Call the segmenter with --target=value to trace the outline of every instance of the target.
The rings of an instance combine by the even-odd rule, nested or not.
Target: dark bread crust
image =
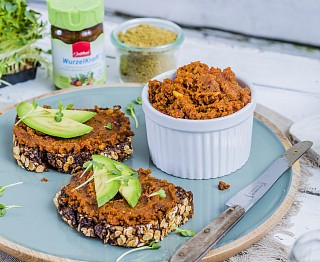
[[[39,172],[48,171],[49,167],[55,169],[60,172],[72,174],[82,169],[85,162],[91,159],[91,154],[99,154],[104,155],[121,162],[129,158],[133,152],[132,143],[132,138],[134,134],[130,128],[130,121],[120,109],[120,106],[114,106],[114,109],[105,108],[105,109],[96,107],[91,111],[95,111],[99,114],[103,115],[103,120],[116,123],[118,132],[114,131],[109,137],[106,132],[111,132],[110,130],[95,132],[85,135],[86,139],[81,140],[77,138],[72,139],[72,145],[78,149],[76,150],[70,147],[69,150],[66,142],[71,140],[56,138],[50,136],[45,136],[21,123],[13,128],[13,155],[19,166],[30,171]],[[95,117],[87,122],[95,129],[99,123],[100,127],[108,124],[101,121],[101,116],[98,122]],[[49,137],[54,145],[54,148],[44,144],[47,137]],[[81,149],[79,144],[87,144]],[[101,132],[105,132],[104,135],[100,137]]]

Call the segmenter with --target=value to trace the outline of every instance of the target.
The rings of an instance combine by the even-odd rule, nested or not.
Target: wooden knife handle
[[[214,245],[240,220],[245,213],[245,209],[238,205],[230,207],[226,210],[219,216],[209,224],[187,242],[178,249],[173,255],[170,260],[170,262],[184,262],[199,261],[210,249]]]

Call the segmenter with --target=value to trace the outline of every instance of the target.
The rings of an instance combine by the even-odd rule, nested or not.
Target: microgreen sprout
[[[88,161],[83,164],[83,166],[85,169],[81,175],[80,174],[80,178],[88,171],[92,170],[94,168],[92,167],[97,167],[98,169],[102,169],[104,166],[104,164],[97,162],[93,160],[89,161]],[[86,180],[86,181],[75,188],[76,190],[82,187],[88,183],[92,180],[94,179],[94,175],[93,175]]]
[[[35,42],[45,36],[47,31],[46,22],[42,22],[41,14],[29,8],[26,0],[1,0],[0,3],[0,60],[0,83],[6,83],[1,79],[3,75],[11,74],[28,69],[32,67],[36,67],[39,61],[49,69],[49,60],[43,56],[44,50],[34,45]]]
[[[18,183],[11,184],[4,186],[0,186],[0,198],[2,196],[5,189],[12,186],[18,185],[24,183],[22,182],[16,182]]]
[[[148,196],[149,197],[150,197],[154,196],[159,195],[160,198],[165,198],[166,196],[166,194],[164,190],[162,189],[158,190],[158,191],[153,193]]]
[[[71,109],[73,106],[73,104],[68,104],[64,109],[64,107],[61,101],[58,103],[58,107],[59,111],[55,114],[54,119],[57,122],[61,122],[62,120],[63,115],[62,111],[65,110]]]
[[[35,101],[34,99],[32,102],[32,109],[25,115],[21,117],[19,117],[19,121],[17,121],[15,125],[17,125],[26,118],[28,117],[37,109],[38,105]]]
[[[118,180],[124,182],[122,183],[128,186],[129,180],[133,178],[134,179],[138,178],[138,174],[137,172],[133,172],[129,175],[122,175],[120,171],[120,175],[117,174],[119,174],[119,170],[110,170],[111,173],[115,174],[119,175],[106,181],[104,182],[106,183],[110,183],[110,182]]]
[[[5,216],[8,209],[15,208],[19,208],[23,206],[12,205],[6,206],[2,204],[0,204],[0,217],[1,217]]]
[[[174,229],[179,233],[180,233],[181,236],[186,237],[193,237],[195,234],[194,230],[185,230],[177,228]]]
[[[127,113],[132,116],[133,120],[134,118],[136,128],[138,128],[138,121],[136,117],[134,108],[134,104],[130,103],[129,103],[126,108],[127,108]]]
[[[110,130],[112,129],[112,123],[110,122],[105,126],[104,127]]]
[[[124,257],[129,254],[133,252],[144,250],[150,250],[159,249],[161,246],[157,243],[154,241],[153,241],[147,246],[145,246],[137,248],[131,250],[126,252],[119,257],[117,258],[116,262],[118,262]]]
[[[137,97],[135,101],[137,104],[142,105],[142,101],[141,97]]]

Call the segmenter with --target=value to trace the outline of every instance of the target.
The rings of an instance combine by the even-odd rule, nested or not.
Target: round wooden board
[[[266,235],[284,216],[288,211],[298,190],[300,179],[300,166],[298,160],[293,166],[292,181],[287,194],[284,200],[274,213],[265,221],[259,226],[244,236],[230,243],[212,250],[204,257],[202,261],[222,261],[246,249]],[[0,237],[0,249],[7,253],[24,261],[75,261],[73,260],[67,259],[50,255],[33,250],[11,242],[5,239]],[[287,149],[291,146],[291,144],[287,137],[271,122],[263,116],[255,112],[255,117],[257,118],[269,127],[276,135],[280,140],[284,147]],[[86,87],[78,87],[61,90],[58,90],[29,100],[37,99],[81,89],[89,89]],[[140,84],[130,83],[123,83],[120,87],[136,87],[141,86]],[[119,86],[119,83],[106,85],[90,87],[89,88],[102,88]],[[4,113],[14,108],[16,106],[12,106],[1,112]]]

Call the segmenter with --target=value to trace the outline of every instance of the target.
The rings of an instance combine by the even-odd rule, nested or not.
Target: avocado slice
[[[78,122],[67,117],[62,117],[61,122],[56,122],[50,112],[45,109],[38,108],[34,109],[32,105],[26,102],[21,102],[17,107],[17,113],[20,118],[27,115],[33,110],[29,117],[25,117],[22,121],[28,126],[32,128],[48,135],[65,138],[70,138],[80,136],[91,132],[93,128]]]
[[[129,168],[129,167],[122,163],[111,159],[105,156],[101,155],[92,155],[92,160],[97,162],[100,163],[104,164],[104,168],[102,169],[105,169],[109,171],[109,176],[117,176],[115,175],[111,175],[110,172],[112,170],[117,170],[121,169],[121,174],[120,175],[124,177],[129,177],[128,181],[128,185],[127,185],[122,181],[118,181],[121,182],[118,190],[123,197],[128,203],[132,208],[135,207],[142,193],[142,190],[140,182],[138,178],[131,178],[131,175],[135,172]],[[111,183],[114,181],[110,182]]]
[[[118,192],[121,184],[121,180],[114,180],[110,182],[106,183],[105,182],[109,180],[118,176],[118,175],[111,174],[106,168],[99,169],[99,168],[94,167],[94,180],[96,195],[98,206],[99,207],[100,207],[115,197],[115,196]]]
[[[133,208],[136,206],[142,193],[142,190],[140,182],[138,178],[129,178],[128,185],[121,183],[121,185],[119,189],[120,194],[125,198],[129,205]]]
[[[82,110],[64,109],[62,112],[64,116],[78,122],[83,123],[87,121],[97,114],[96,113],[96,112]],[[41,112],[44,114],[48,114],[44,112],[50,112],[51,116],[54,117],[55,115],[59,110],[60,109],[47,109],[39,106],[32,112],[40,114]],[[33,107],[30,103],[26,102],[21,102],[18,106],[26,115]]]

